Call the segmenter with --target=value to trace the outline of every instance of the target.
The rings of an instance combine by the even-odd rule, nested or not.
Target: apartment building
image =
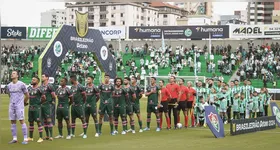
[[[74,4],[70,3],[66,3],[66,14],[67,18],[66,20],[66,24],[75,26],[76,15],[75,14],[75,10],[82,12],[88,12],[89,14],[88,19],[89,27],[93,27],[116,26],[156,26],[158,21],[158,9],[156,8],[150,7],[148,3],[136,3],[124,2],[120,3],[104,2],[100,3],[92,2],[85,3],[76,3]]]
[[[186,11],[174,5],[168,4],[170,3],[156,2],[152,2],[151,1],[150,6],[158,9],[158,17],[157,15],[158,20],[157,25],[162,26],[176,26],[177,24],[177,19],[179,19],[186,15]]]
[[[234,11],[234,15],[237,15],[240,21],[247,23],[247,19],[248,13],[247,15],[247,10],[236,10],[238,11]]]
[[[42,12],[41,15],[41,22],[40,26],[45,27],[58,27],[66,23],[66,17],[65,10],[63,9],[51,9],[53,10],[49,10],[45,12]]]
[[[274,7],[274,2],[249,2],[248,5],[248,16],[247,20],[248,24],[271,24],[272,22],[272,18]]]

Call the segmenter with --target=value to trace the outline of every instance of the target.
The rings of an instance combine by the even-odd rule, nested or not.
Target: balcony
[[[250,9],[250,13],[255,13],[255,9]]]
[[[264,8],[264,5],[262,4],[258,4],[257,7],[260,8]]]
[[[110,19],[106,18],[103,18],[98,20],[101,22],[106,22]]]
[[[182,12],[180,12],[172,10],[159,10],[159,12],[157,13],[162,14],[171,14],[182,15]]]
[[[255,16],[250,16],[250,19],[255,19]]]
[[[98,13],[102,14],[106,14],[110,13],[106,10],[107,11],[101,11]]]
[[[257,10],[257,13],[261,13],[264,14],[264,10]]]

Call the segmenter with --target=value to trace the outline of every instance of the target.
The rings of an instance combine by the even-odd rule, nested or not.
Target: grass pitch
[[[138,132],[139,128],[136,116],[135,117],[136,129],[137,133],[135,134],[129,133],[125,135],[119,134],[115,136],[110,136],[109,125],[106,121],[103,125],[102,135],[98,138],[94,137],[95,132],[93,122],[93,120],[90,120],[90,124],[88,130],[88,138],[84,139],[78,136],[82,131],[81,123],[77,119],[76,137],[70,140],[62,139],[56,139],[53,141],[45,141],[42,143],[37,143],[38,135],[38,131],[36,125],[34,132],[34,142],[31,142],[27,145],[22,145],[21,142],[23,139],[21,129],[21,125],[17,124],[19,144],[7,144],[11,139],[10,122],[8,119],[8,106],[9,100],[7,95],[0,95],[1,99],[0,113],[1,119],[1,131],[0,135],[1,139],[1,150],[8,150],[12,149],[19,150],[30,150],[41,149],[39,150],[76,149],[84,150],[91,149],[112,149],[116,150],[137,149],[141,150],[146,149],[172,150],[181,149],[208,150],[217,150],[221,149],[234,150],[238,149],[242,150],[244,149],[261,150],[266,149],[268,150],[277,148],[280,136],[280,128],[264,131],[234,136],[230,136],[229,131],[229,125],[225,125],[225,129],[226,137],[221,139],[216,139],[211,132],[208,127],[204,128],[192,128],[168,131],[164,129],[159,132],[155,132],[156,126],[155,117],[152,115],[151,131],[147,131],[142,133]],[[144,128],[146,124],[146,100],[142,98],[141,105],[141,110]],[[58,134],[57,126],[54,126],[54,137]],[[66,128],[64,123],[63,133],[64,131],[64,137],[66,134]],[[165,118],[162,126],[165,128]],[[122,128],[118,127],[120,132]],[[182,117],[181,122],[184,120]],[[279,101],[277,105],[280,105]],[[27,116],[27,110],[25,115]]]

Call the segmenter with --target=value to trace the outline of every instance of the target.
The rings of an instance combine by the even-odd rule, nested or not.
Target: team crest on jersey
[[[75,93],[77,90],[77,88],[72,88],[72,91]]]
[[[92,93],[93,91],[93,89],[91,88],[89,88],[85,91],[88,93]]]
[[[274,105],[272,109],[273,111],[273,112],[276,117],[277,122],[280,122],[280,113],[279,109],[275,106]]]
[[[37,91],[35,90],[31,90],[31,95],[33,95],[37,94]]]
[[[61,95],[66,93],[65,92],[63,89],[60,93]]]
[[[211,112],[208,116],[209,119],[212,125],[217,132],[219,132],[219,125],[220,127],[219,123],[218,116],[215,114]]]

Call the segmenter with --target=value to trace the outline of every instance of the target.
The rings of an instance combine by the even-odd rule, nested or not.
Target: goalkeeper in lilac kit
[[[28,144],[27,129],[27,127],[24,121],[24,106],[28,105],[27,100],[28,102],[29,96],[28,91],[24,83],[18,80],[18,73],[15,71],[13,71],[11,75],[12,82],[7,85],[7,91],[10,98],[9,111],[9,120],[11,120],[11,130],[13,138],[13,140],[8,143],[10,144],[17,143],[17,130],[16,121],[19,120],[22,128],[22,132],[24,137],[24,142],[23,140],[22,144]]]

